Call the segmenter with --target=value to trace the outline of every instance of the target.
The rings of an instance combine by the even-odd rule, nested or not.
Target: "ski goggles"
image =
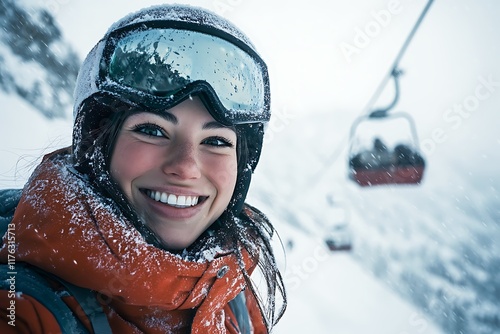
[[[262,122],[268,122],[270,118],[270,92],[268,74],[266,65],[253,49],[234,37],[215,29],[203,32],[195,29],[196,25],[192,24],[188,27],[171,27],[168,22],[154,22],[148,25],[142,24],[115,31],[109,36],[104,47],[99,73],[100,77],[99,90],[108,92],[133,104],[151,109],[164,110],[170,108],[193,95],[199,95],[215,119],[223,124],[228,125]]]

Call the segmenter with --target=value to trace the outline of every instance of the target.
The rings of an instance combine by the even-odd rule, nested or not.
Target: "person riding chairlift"
[[[350,178],[363,186],[382,184],[412,184],[419,183],[422,178],[425,162],[423,158],[416,150],[412,150],[408,145],[403,144],[399,144],[395,146],[394,150],[390,151],[380,138],[374,138],[373,149],[361,151],[350,159]]]

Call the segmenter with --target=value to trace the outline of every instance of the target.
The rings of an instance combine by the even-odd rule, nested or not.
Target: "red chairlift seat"
[[[352,168],[352,171],[354,180],[361,186],[372,186],[390,184],[420,184],[423,177],[425,167],[423,165],[419,166],[413,166],[407,167],[391,166],[391,168],[380,168],[372,170]]]
[[[351,133],[349,155],[349,177],[361,186],[371,186],[393,184],[420,184],[424,174],[425,166],[425,162],[419,151],[417,134],[415,125],[413,120],[408,114],[401,112],[391,114],[374,112],[367,116],[360,117],[353,125],[351,129]],[[388,119],[404,119],[409,125],[412,143],[397,144],[391,152],[376,138],[374,142],[374,148],[371,150],[363,150],[355,151],[354,145],[356,141],[356,130],[362,122],[378,121],[382,122]]]

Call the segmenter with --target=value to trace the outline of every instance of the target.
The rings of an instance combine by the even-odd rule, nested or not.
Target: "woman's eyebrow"
[[[204,123],[202,127],[203,130],[218,129],[228,129],[234,131],[236,130],[231,126],[226,126],[219,122],[215,121],[210,121],[205,123]],[[165,120],[174,124],[174,125],[178,125],[179,122],[177,117],[174,115],[170,113],[166,112],[162,113],[155,113],[155,115],[157,115]]]
[[[178,124],[178,120],[176,116],[170,113],[166,112],[161,112],[163,113],[157,113],[157,115],[169,122],[174,123],[172,124],[176,125]]]

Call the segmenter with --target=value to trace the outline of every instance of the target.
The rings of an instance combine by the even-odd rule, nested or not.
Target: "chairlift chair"
[[[326,197],[329,210],[328,212],[331,219],[326,230],[325,243],[330,251],[348,251],[352,250],[352,232],[350,226],[350,214],[346,207],[341,203],[333,200],[331,196]]]
[[[384,88],[387,79],[393,78],[395,85],[395,97],[392,103],[384,109],[371,112],[368,116],[363,116],[356,120],[351,128],[351,132],[349,152],[349,177],[362,186],[370,186],[388,184],[420,184],[422,179],[425,167],[425,163],[419,151],[416,129],[413,119],[408,114],[400,113],[389,115],[388,111],[396,105],[399,97],[399,87],[398,78],[401,73],[399,69],[399,63],[415,34],[432,4],[434,0],[428,0],[419,17],[398,54],[388,75],[378,88]],[[391,118],[397,117],[404,118],[408,122],[413,140],[413,146],[410,151],[410,147],[403,147],[406,149],[396,152],[391,163],[383,164],[363,164],[356,160],[356,155],[362,153],[353,151],[355,140],[354,136],[360,123],[372,120],[386,121]],[[371,101],[375,102],[382,90],[378,89]],[[396,146],[401,150],[402,146]]]
[[[419,147],[415,123],[409,114],[402,112],[390,114],[377,114],[376,112],[366,116],[362,116],[356,120],[351,129],[349,155],[349,177],[361,186],[371,186],[393,184],[420,184],[423,177],[425,167],[425,163],[420,152]],[[375,120],[382,122],[395,119],[404,120],[408,125],[411,138],[411,142],[401,142],[388,153],[384,157],[372,151],[368,151],[364,148],[356,147],[358,134],[357,131],[361,123],[369,123]],[[363,159],[363,154],[368,156],[369,159]]]
[[[425,163],[420,151],[418,138],[414,119],[406,112],[388,113],[396,104],[399,98],[399,85],[398,78],[401,73],[396,67],[390,75],[394,78],[395,88],[395,97],[389,106],[383,109],[376,110],[367,115],[363,115],[356,120],[351,127],[349,149],[349,177],[361,186],[371,186],[393,184],[420,184],[423,177],[425,167]],[[378,149],[376,143],[371,151],[364,148],[357,147],[360,141],[357,137],[360,136],[358,129],[363,122],[367,124],[375,122],[388,122],[397,119],[403,120],[406,123],[410,137],[409,141],[400,141],[389,154],[387,147],[382,147]],[[384,133],[377,134],[383,137]]]

